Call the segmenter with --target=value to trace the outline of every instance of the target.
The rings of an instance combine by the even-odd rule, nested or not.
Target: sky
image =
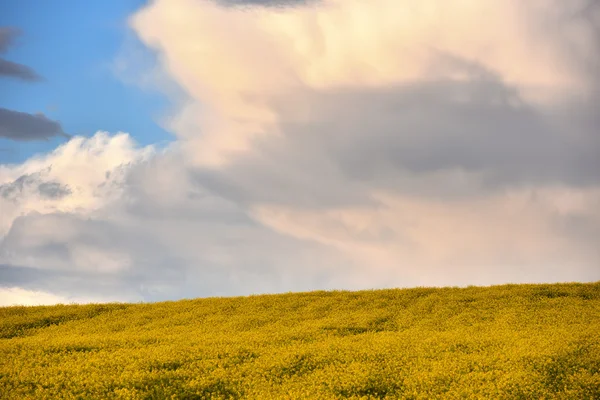
[[[592,0],[452,0],[285,0],[178,0],[77,2],[64,0],[51,2],[24,1],[0,4],[0,305],[175,300],[185,298],[342,289],[351,290],[398,287],[491,285],[509,283],[590,282],[600,279],[600,2]]]
[[[93,136],[97,130],[134,132],[139,143],[148,144],[173,140],[173,136],[160,126],[161,112],[169,106],[166,98],[150,89],[128,84],[126,80],[120,79],[115,58],[135,45],[135,35],[127,28],[127,17],[145,4],[141,0],[79,2],[70,0],[43,1],[24,0],[16,2],[0,2],[0,27],[13,30],[13,34],[3,33],[4,38],[11,38],[11,43],[0,54],[5,61],[17,63],[30,69],[35,75],[35,79],[25,79],[0,75],[0,108],[29,113],[43,113],[47,118],[60,122],[63,131],[72,136]],[[45,136],[43,140],[7,140],[6,135],[0,135],[0,163],[22,163],[34,154],[48,152],[65,142],[65,137]],[[145,62],[152,62],[154,55],[149,51],[142,54],[143,46],[137,46],[138,59],[144,57]]]

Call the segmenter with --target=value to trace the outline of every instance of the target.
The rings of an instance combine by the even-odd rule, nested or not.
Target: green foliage
[[[509,285],[492,287],[318,292],[226,298],[212,298],[148,304],[64,305],[46,307],[0,307],[0,398],[7,399],[300,399],[304,398],[323,399],[600,399],[600,283],[587,284]]]

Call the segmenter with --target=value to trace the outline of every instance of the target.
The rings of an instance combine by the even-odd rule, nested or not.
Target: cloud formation
[[[60,123],[49,119],[42,113],[33,114],[6,109],[0,107],[0,137],[19,141],[46,140],[54,136],[70,137],[64,132]]]
[[[26,81],[38,81],[42,79],[34,70],[27,66],[7,60],[3,58],[0,58],[0,77],[4,77],[20,79]],[[20,34],[20,31],[14,28],[8,27],[0,27],[0,53],[5,53],[13,43],[15,38]]]
[[[600,279],[600,255],[596,242],[600,232],[600,141],[597,133],[599,96],[598,44],[599,6],[588,2],[478,0],[445,1],[329,0],[278,7],[230,7],[220,2],[193,0],[157,0],[140,10],[130,21],[135,33],[158,54],[160,72],[186,93],[174,103],[183,105],[168,124],[179,140],[165,150],[138,147],[128,135],[99,133],[90,139],[74,138],[51,154],[12,166],[0,166],[0,233],[0,281],[7,287],[49,293],[66,298],[88,294],[103,298],[120,295],[148,300],[331,288],[488,284],[517,282],[591,281]]]

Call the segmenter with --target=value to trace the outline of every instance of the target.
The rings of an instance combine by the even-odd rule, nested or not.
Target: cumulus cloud
[[[592,236],[579,235],[576,241],[566,221],[582,218],[597,226],[597,217],[593,211],[600,179],[600,143],[597,136],[598,70],[589,67],[598,63],[598,4],[584,1],[569,3],[547,0],[526,3],[514,1],[464,1],[450,4],[434,0],[420,2],[329,0],[286,8],[223,8],[217,2],[181,0],[176,4],[157,1],[134,16],[131,23],[142,39],[161,54],[164,68],[186,91],[191,101],[171,123],[200,179],[214,191],[246,207],[254,218],[284,234],[328,244],[337,243],[346,255],[368,243],[362,263],[367,269],[378,264],[376,253],[394,269],[414,273],[418,284],[432,283],[439,269],[452,271],[437,283],[460,282],[471,275],[454,270],[465,264],[477,265],[482,281],[565,279],[582,265],[588,278],[599,274]],[[436,233],[461,231],[478,242],[464,247]],[[561,212],[565,198],[586,198],[583,208]],[[348,228],[363,221],[379,240],[365,240],[372,234]],[[403,225],[400,215],[410,216],[422,230],[415,231]],[[515,235],[524,219],[531,219],[531,230]],[[434,268],[427,279],[419,271],[421,264]],[[528,246],[518,243],[546,242],[547,246]],[[346,235],[336,240],[335,228]],[[533,199],[514,204],[514,199]],[[503,225],[502,234],[492,232]],[[479,211],[463,214],[463,209]]]
[[[154,151],[152,147],[136,148],[129,135],[122,133],[111,136],[105,132],[99,132],[91,138],[75,137],[49,154],[32,157],[23,164],[11,165],[0,165],[0,203],[2,210],[0,217],[0,235],[6,235],[16,218],[24,213],[37,212],[42,214],[63,213],[79,213],[86,215],[120,197],[127,166],[147,158]]]
[[[181,96],[168,85],[178,85],[185,93],[174,102],[182,105],[168,125],[179,140],[165,150],[137,147],[128,135],[99,133],[90,139],[75,138],[48,155],[34,158],[21,165],[0,167],[0,235],[0,281],[11,287],[59,294],[108,296],[121,294],[149,300],[198,296],[331,288],[488,284],[512,282],[590,281],[600,279],[600,254],[595,243],[600,231],[600,142],[597,134],[598,80],[598,5],[590,2],[470,0],[455,1],[325,0],[269,8],[268,4],[233,7],[222,2],[194,0],[156,0],[132,16],[131,26],[143,42],[157,53],[159,63],[153,73],[171,96]]]
[[[47,156],[32,159],[20,166],[4,166],[0,173],[5,182],[1,191],[10,194],[1,197],[3,237],[0,243],[0,282],[25,289],[76,295],[114,296],[120,294],[129,299],[134,294],[146,300],[167,299],[177,297],[277,291],[284,287],[309,289],[331,287],[332,271],[341,266],[340,257],[324,246],[281,236],[251,219],[247,213],[233,202],[217,195],[205,188],[181,161],[179,150],[175,147],[159,152],[150,147],[138,148],[126,133],[112,136],[101,132],[89,139],[75,138]],[[59,197],[40,193],[40,186],[51,181],[54,187],[67,188]],[[316,283],[315,275],[322,278]],[[346,268],[352,269],[351,261]]]
[[[20,79],[26,81],[37,81],[42,79],[34,70],[27,66],[7,60],[3,58],[0,58],[0,77],[4,77]],[[11,27],[0,27],[0,53],[5,53],[13,43],[15,39],[20,33],[20,31]]]
[[[293,109],[299,90],[308,89],[313,92],[338,91],[348,88],[370,89],[387,88],[391,85],[416,85],[433,81],[451,82],[490,81],[513,88],[514,102],[520,96],[537,103],[552,103],[566,96],[587,93],[587,82],[566,56],[571,40],[594,55],[593,43],[583,34],[571,39],[557,38],[551,22],[567,26],[560,18],[572,10],[549,0],[526,5],[515,1],[463,1],[458,4],[448,4],[434,0],[402,3],[387,0],[371,1],[321,1],[318,6],[295,7],[288,11],[266,8],[238,9],[225,8],[208,1],[180,1],[176,5],[157,1],[133,18],[133,26],[144,41],[160,51],[169,72],[198,102],[198,106],[190,105],[174,124],[181,137],[196,139],[202,142],[192,148],[196,158],[205,163],[225,163],[226,153],[247,149],[251,139],[264,134],[273,134],[281,117],[267,103],[285,98]],[[495,15],[499,17],[481,24],[481,15]],[[200,126],[204,133],[200,139],[194,134]],[[304,105],[305,114],[317,110]]]

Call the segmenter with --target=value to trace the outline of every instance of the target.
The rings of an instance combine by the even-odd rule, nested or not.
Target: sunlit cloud
[[[164,90],[177,107],[167,125],[178,140],[164,150],[139,146],[126,134],[99,133],[88,139],[77,137],[47,155],[36,156],[22,164],[0,166],[0,265],[0,279],[22,290],[104,297],[129,293],[144,299],[156,299],[330,288],[489,284],[515,282],[594,281],[600,279],[600,256],[595,242],[600,233],[600,141],[597,134],[598,70],[589,67],[598,61],[598,7],[585,2],[476,0],[446,1],[332,0],[287,3],[284,8],[254,4],[247,7],[202,0],[154,0],[130,18],[131,29],[156,56],[157,64],[140,73],[141,84]],[[136,61],[127,62],[127,54],[119,54],[119,72],[135,78]],[[41,276],[54,277],[55,284],[43,286]]]

